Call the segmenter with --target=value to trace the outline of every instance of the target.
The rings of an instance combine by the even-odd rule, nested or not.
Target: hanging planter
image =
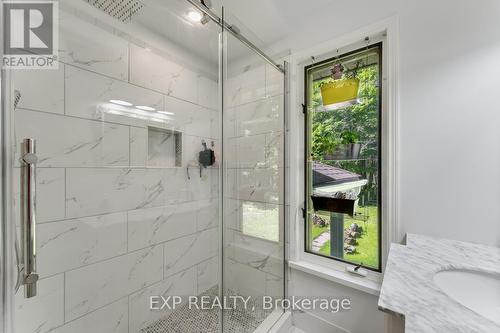
[[[335,64],[331,69],[332,76],[330,81],[322,84],[320,88],[321,92],[323,106],[328,110],[332,110],[356,104],[358,101],[358,96],[360,81],[357,77],[358,70],[361,65],[361,61],[358,61],[353,69],[348,70],[340,63]]]
[[[325,211],[335,213],[347,214],[353,216],[355,211],[356,203],[357,199],[350,199],[330,197],[318,196],[312,195],[311,199],[313,203],[313,209],[316,211]]]
[[[358,97],[359,85],[360,81],[356,78],[345,78],[347,79],[334,80],[333,82],[327,83],[321,86],[321,94],[324,107],[325,106],[341,105],[342,106],[347,105],[351,105],[357,102]]]

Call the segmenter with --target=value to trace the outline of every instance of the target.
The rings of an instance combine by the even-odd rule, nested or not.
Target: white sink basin
[[[444,292],[451,298],[480,315],[489,319],[500,326],[500,276],[475,271],[463,270],[447,270],[436,273],[434,277],[434,281],[440,289]]]

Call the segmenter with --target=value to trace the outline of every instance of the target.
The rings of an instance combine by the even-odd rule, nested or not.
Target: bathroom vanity
[[[392,244],[390,251],[378,304],[381,310],[404,318],[405,332],[414,333],[480,332],[489,333],[500,332],[500,248],[489,246],[444,239],[437,239],[408,233],[406,245]]]

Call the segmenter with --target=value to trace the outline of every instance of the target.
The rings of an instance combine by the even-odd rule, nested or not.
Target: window
[[[305,184],[306,206],[305,210],[306,226],[305,248],[307,252],[349,263],[358,264],[375,271],[381,271],[381,238],[382,233],[381,208],[381,152],[383,148],[381,144],[382,42],[305,67],[305,144]]]

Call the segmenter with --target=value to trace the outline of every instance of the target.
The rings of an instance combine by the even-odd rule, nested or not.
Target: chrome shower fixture
[[[200,23],[204,25],[206,24],[210,21],[210,17],[205,13],[203,13],[203,16],[201,20],[200,19]],[[201,0],[201,4],[207,8],[207,9],[211,9],[212,5],[211,0]]]
[[[13,104],[14,110],[16,110],[20,101],[21,97],[21,95],[20,91],[16,90],[14,90],[14,100]]]
[[[114,18],[126,23],[130,22],[134,16],[138,14],[144,8],[144,4],[140,1],[136,0],[83,0],[91,5],[103,11]]]

